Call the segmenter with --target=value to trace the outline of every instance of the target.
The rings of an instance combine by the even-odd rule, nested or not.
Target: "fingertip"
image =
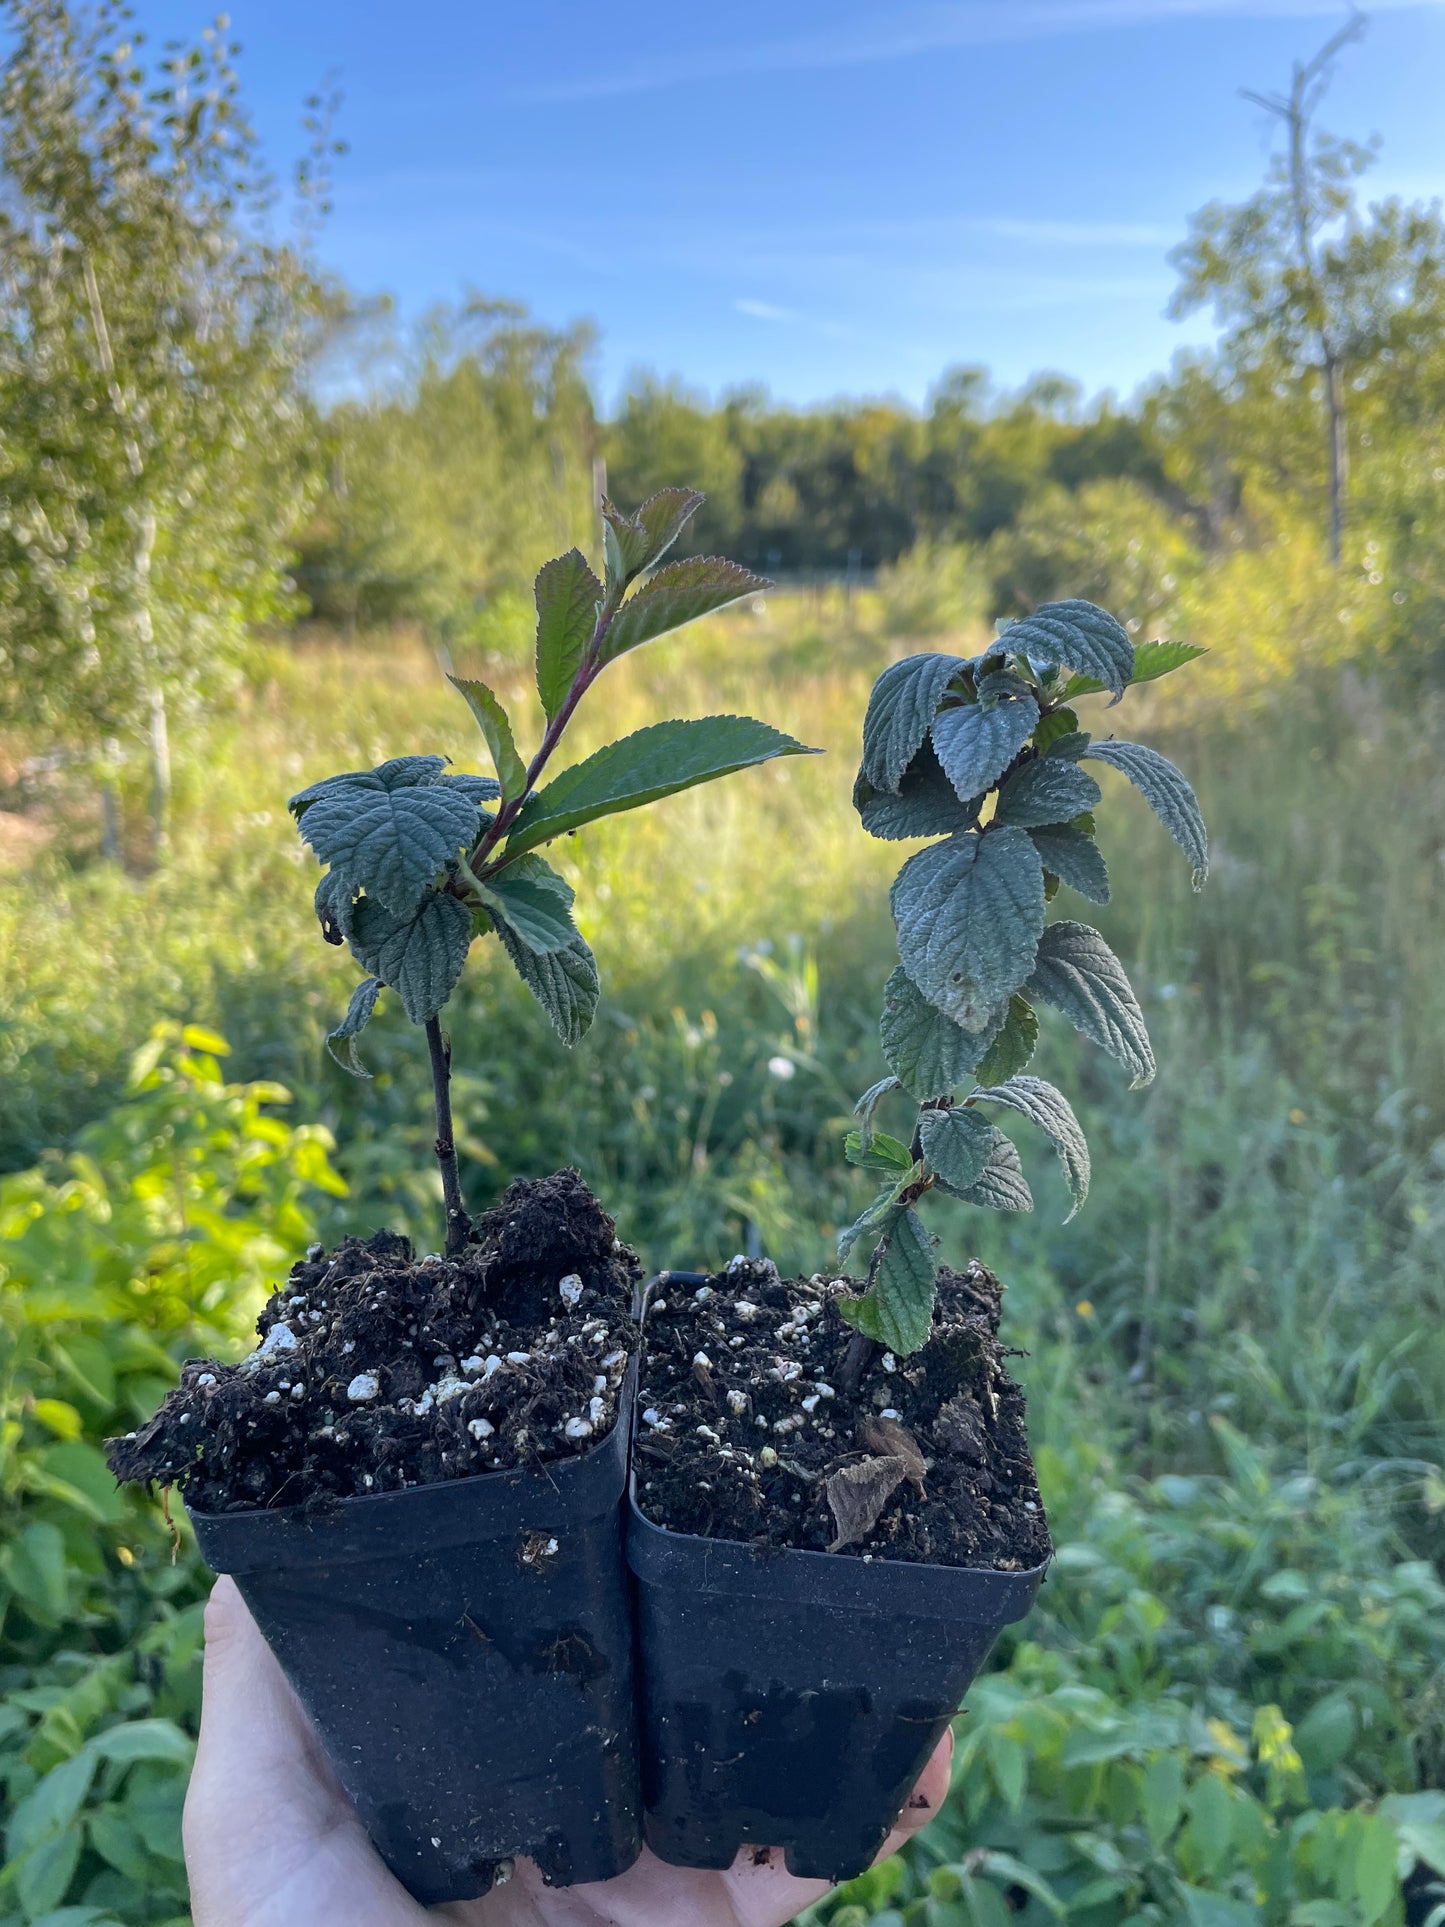
[[[934,1819],[946,1800],[950,1789],[954,1735],[951,1727],[945,1730],[918,1779],[879,1857],[885,1858]]]

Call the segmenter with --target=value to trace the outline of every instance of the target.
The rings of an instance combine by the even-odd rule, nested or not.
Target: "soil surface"
[[[1023,1393],[1007,1374],[998,1334],[1002,1286],[977,1260],[963,1272],[942,1270],[932,1338],[910,1358],[876,1353],[851,1397],[840,1382],[853,1333],[838,1313],[837,1300],[858,1290],[852,1280],[781,1280],[771,1261],[740,1258],[704,1284],[691,1274],[665,1274],[646,1305],[637,1438],[637,1500],[648,1519],[678,1531],[751,1543],[959,1566],[1030,1569],[1052,1550],[1025,1432]]]
[[[109,1443],[110,1466],[120,1481],[179,1486],[191,1506],[205,1512],[308,1505],[574,1456],[595,1446],[615,1423],[620,1389],[637,1340],[630,1308],[641,1271],[636,1257],[575,1171],[540,1180],[517,1180],[476,1226],[476,1242],[454,1261],[431,1255],[417,1261],[408,1239],[389,1232],[343,1241],[331,1254],[315,1246],[257,1319],[261,1347],[237,1366],[199,1359],[185,1364],[179,1384],[146,1428]]]

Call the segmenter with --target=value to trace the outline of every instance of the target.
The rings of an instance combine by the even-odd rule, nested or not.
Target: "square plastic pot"
[[[921,1771],[1005,1625],[1029,1612],[1046,1567],[1017,1572],[946,1567],[750,1545],[671,1532],[649,1521],[631,1498],[627,1542],[637,1614],[645,1841],[670,1865],[722,1870],[746,1843],[782,1848],[792,1875],[837,1881],[854,1877],[872,1863]]]
[[[310,1518],[299,1509],[191,1515],[201,1553],[214,1570],[231,1574],[296,1691],[383,1860],[417,1900],[429,1905],[475,1897],[491,1888],[496,1862],[526,1853],[558,1885],[611,1878],[632,1865],[641,1847],[631,1628],[621,1535],[636,1365],[626,1379],[617,1422],[603,1443],[574,1459],[347,1500]]]

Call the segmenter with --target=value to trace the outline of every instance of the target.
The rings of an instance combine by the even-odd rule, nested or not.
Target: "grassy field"
[[[940,1224],[950,1260],[976,1249],[1002,1274],[1062,1558],[1042,1609],[974,1706],[953,1813],[932,1848],[823,1910],[838,1927],[851,1921],[1154,1920],[1208,1927],[1427,1919],[1425,1827],[1444,1858],[1445,1596],[1428,1558],[1442,1551],[1445,1359],[1445,717],[1435,702],[1344,670],[1268,687],[1234,661],[1212,689],[1208,662],[1086,725],[1157,742],[1193,777],[1214,836],[1215,875],[1197,899],[1178,854],[1129,792],[1109,842],[1116,899],[1100,922],[1139,985],[1162,1071],[1143,1094],[1048,1019],[1041,1068],[1074,1096],[1094,1151],[1095,1194],[1072,1225],[1044,1142],[1024,1146],[1040,1209],[1033,1219]],[[184,1731],[192,1717],[193,1566],[166,1582],[158,1529],[129,1503],[106,1514],[116,1556],[57,1580],[38,1618],[26,1532],[73,1530],[31,1467],[155,1390],[155,1357],[101,1401],[64,1390],[65,1366],[133,1312],[171,1356],[194,1334],[238,1341],[268,1272],[298,1236],[401,1221],[431,1240],[437,1207],[422,1043],[393,1010],[363,1040],[374,1081],[349,1081],[319,1049],[349,995],[355,968],[321,941],[309,908],[314,871],[285,814],[285,796],[315,776],[426,748],[479,764],[471,719],[419,644],[388,637],[346,649],[323,639],[268,649],[235,709],[184,744],[170,859],[152,875],[102,865],[85,788],[60,783],[32,808],[0,883],[0,1168],[20,1173],[88,1127],[92,1167],[52,1159],[0,1192],[0,1278],[6,1278],[5,1678],[18,1710],[0,1732],[12,1802],[32,1798],[57,1757],[35,1738],[54,1697],[151,1639],[166,1651],[141,1713]],[[752,1243],[790,1267],[816,1269],[863,1190],[838,1148],[851,1100],[881,1072],[874,1024],[891,948],[885,894],[899,851],[866,838],[848,806],[862,705],[889,648],[862,606],[787,604],[703,626],[612,669],[577,749],[667,715],[755,713],[829,752],[769,767],[584,832],[560,854],[605,986],[597,1027],[573,1056],[560,1050],[499,954],[478,949],[454,1012],[460,1134],[473,1201],[489,1200],[512,1173],[578,1163],[652,1265],[709,1263]],[[292,1118],[329,1130],[350,1195],[314,1185],[319,1140],[272,1142],[265,1180],[245,1179],[247,1132],[286,1136],[265,1093],[212,1120],[207,1051],[175,1046],[127,1096],[132,1054],[162,1020],[206,1025],[230,1041],[225,1078],[288,1086]],[[163,1824],[135,1825],[158,1897],[142,1905],[86,1818],[67,1881],[39,1894],[141,1923],[182,1917]],[[105,1302],[58,1300],[42,1334],[18,1296],[49,1226],[46,1263],[104,1281]],[[198,1146],[179,1191],[208,1171],[208,1208],[167,1205],[156,1177],[183,1138]],[[158,1311],[176,1249],[208,1252],[205,1289]],[[500,694],[534,722],[525,663],[491,663]],[[129,1674],[78,1723],[72,1753],[136,1684]],[[121,1808],[132,1794],[100,1778],[88,1798]],[[162,1807],[176,1762],[148,1763]],[[37,1399],[78,1413],[50,1429]]]

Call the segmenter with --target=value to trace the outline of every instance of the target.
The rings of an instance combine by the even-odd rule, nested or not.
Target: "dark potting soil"
[[[771,1261],[739,1259],[702,1286],[665,1277],[645,1306],[643,1362],[638,1397],[637,1491],[640,1508],[652,1522],[681,1532],[761,1544],[957,1566],[1031,1570],[1050,1554],[1050,1540],[1025,1431],[1023,1393],[1006,1372],[998,1335],[1002,1286],[977,1260],[962,1272],[942,1270],[932,1337],[912,1357],[874,1356],[851,1396],[840,1383],[853,1332],[837,1311],[837,1300],[858,1290],[855,1280],[781,1280]]]
[[[204,1512],[322,1503],[563,1458],[589,1450],[611,1429],[637,1331],[630,1310],[641,1267],[577,1172],[564,1171],[543,1180],[517,1180],[477,1223],[476,1242],[454,1261],[433,1255],[416,1260],[409,1240],[390,1232],[344,1241],[330,1254],[314,1246],[256,1321],[262,1345],[238,1365],[192,1360],[154,1419],[140,1431],[109,1443],[110,1466],[120,1481],[180,1487],[190,1505]]]

